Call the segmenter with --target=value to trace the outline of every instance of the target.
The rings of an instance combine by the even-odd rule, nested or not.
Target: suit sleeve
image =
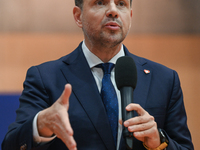
[[[27,150],[33,149],[37,149],[38,150],[42,148],[44,150],[48,147],[48,144],[44,146],[39,148],[35,147],[35,143],[33,141],[33,132],[32,128],[33,120],[36,114],[40,111],[50,106],[49,98],[46,91],[41,78],[39,71],[36,67],[32,67],[28,70],[27,74],[26,79],[23,85],[24,89],[21,96],[20,97],[20,105],[18,109],[16,111],[17,116],[15,122],[10,125],[7,133],[2,144],[2,150],[18,150],[21,148],[23,148]]]
[[[193,145],[191,140],[191,136],[187,125],[187,118],[184,105],[183,98],[182,90],[181,90],[179,78],[177,73],[174,70],[174,78],[173,89],[171,94],[171,98],[167,109],[167,117],[165,123],[164,129],[163,130],[165,133],[169,141],[169,146],[168,144],[167,150],[194,150]]]

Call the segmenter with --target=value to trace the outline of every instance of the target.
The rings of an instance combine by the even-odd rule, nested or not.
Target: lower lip
[[[119,30],[121,28],[118,26],[113,26],[107,25],[109,26],[104,26],[107,28],[111,30]]]

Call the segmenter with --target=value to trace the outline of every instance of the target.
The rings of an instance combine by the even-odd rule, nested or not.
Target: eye
[[[99,5],[103,5],[103,1],[101,0],[99,0],[95,2],[97,3],[95,4]]]
[[[121,1],[117,4],[120,6],[125,6],[127,4],[123,1]]]

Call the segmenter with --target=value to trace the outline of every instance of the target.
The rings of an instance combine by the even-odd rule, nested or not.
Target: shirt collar
[[[101,60],[89,50],[85,44],[85,41],[83,41],[82,45],[82,49],[88,63],[90,68],[92,68],[97,65],[101,63],[105,63]],[[117,59],[120,57],[125,56],[123,45],[122,44],[120,51],[108,62],[115,64],[116,64]]]

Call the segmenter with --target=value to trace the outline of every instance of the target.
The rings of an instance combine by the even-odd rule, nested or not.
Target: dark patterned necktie
[[[118,124],[118,101],[117,97],[116,92],[110,78],[112,69],[113,69],[115,65],[111,63],[105,63],[95,66],[102,69],[104,73],[103,79],[102,80],[101,97],[105,106],[107,114],[110,124],[112,132],[114,138],[115,144],[115,146],[117,142]]]

